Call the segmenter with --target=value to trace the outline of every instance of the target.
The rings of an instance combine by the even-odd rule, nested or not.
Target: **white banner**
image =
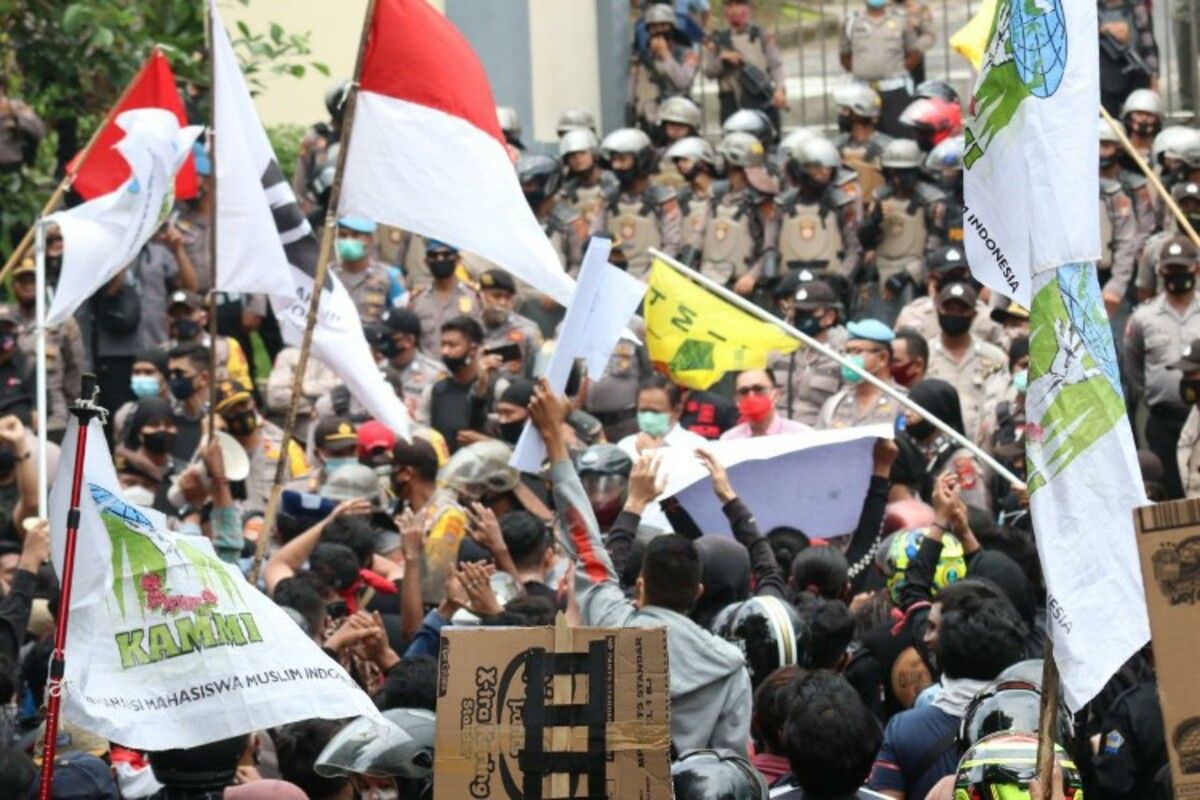
[[[67,645],[63,712],[66,719],[108,739],[136,749],[157,750],[188,747],[312,717],[337,718],[365,715],[380,719],[371,699],[275,604],[246,582],[235,566],[219,561],[206,538],[181,536],[167,530],[162,514],[127,503],[123,498],[100,422],[92,421],[88,433]],[[70,422],[50,500],[52,550],[57,573],[63,574],[66,526],[79,423]]]
[[[64,240],[63,263],[53,302],[47,313],[46,324],[50,326],[61,324],[85,301],[129,264],[166,219],[174,203],[175,175],[190,153],[191,146],[203,129],[195,125],[181,129],[174,114],[161,108],[141,108],[122,112],[114,122],[127,134],[115,147],[131,167],[132,176],[121,188],[71,209],[50,215],[47,221],[58,225]]]
[[[971,115],[966,123],[964,158],[965,203],[963,224],[966,251],[973,274],[984,284],[1028,308],[1032,299],[1032,275],[1073,262],[1093,261],[1100,257],[1098,146],[1096,128],[1099,100],[1098,34],[1096,9],[1088,3],[1062,0],[999,0],[982,66],[970,102]]]

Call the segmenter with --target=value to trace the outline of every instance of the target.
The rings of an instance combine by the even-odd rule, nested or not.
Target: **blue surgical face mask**
[[[365,256],[366,250],[365,245],[361,240],[350,238],[339,238],[337,241],[337,249],[339,257],[343,262],[349,261],[351,262],[360,260]]]
[[[841,368],[841,376],[847,383],[856,384],[864,380],[862,376],[843,365]],[[865,369],[865,358],[861,355],[851,355],[846,359],[861,369]]]
[[[670,418],[667,413],[647,410],[637,412],[637,419],[639,430],[651,436],[658,438],[665,436],[670,428]]]
[[[133,394],[139,399],[158,396],[160,391],[160,380],[158,376],[154,375],[132,375],[130,384]]]
[[[1013,374],[1012,379],[1013,385],[1017,392],[1022,395],[1026,394],[1028,386],[1028,370],[1022,369]]]
[[[867,0],[867,6],[874,9],[883,8],[886,4],[888,0]]]
[[[344,466],[360,463],[356,457],[340,457],[338,458],[330,458],[325,461],[325,469],[326,475],[331,475],[339,469]]]

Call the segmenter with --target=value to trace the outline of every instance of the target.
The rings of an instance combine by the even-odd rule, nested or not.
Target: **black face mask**
[[[184,401],[191,397],[195,392],[195,384],[193,376],[185,376],[177,375],[169,378],[168,385],[171,393],[177,400]]]
[[[936,430],[933,424],[927,420],[923,419],[915,423],[909,423],[906,428],[909,435],[914,439],[919,442],[927,440]]]
[[[525,419],[513,422],[503,423],[499,423],[499,430],[501,439],[510,444],[515,446],[525,426]]]
[[[622,187],[627,187],[633,183],[640,174],[635,166],[623,169],[613,169],[612,171]]]
[[[800,170],[797,179],[801,190],[809,196],[817,196],[823,194],[829,185],[829,181],[818,181],[805,171]]]
[[[1200,213],[1195,213],[1193,214],[1187,214],[1185,215],[1193,229],[1193,230],[1200,231]]]
[[[45,260],[46,278],[49,283],[56,284],[61,272],[63,257],[60,253],[59,255],[46,255]]]
[[[173,447],[176,438],[176,434],[166,431],[161,430],[141,435],[142,443],[146,450],[152,453],[160,454],[169,452]]]
[[[536,209],[546,198],[545,192],[539,189],[531,192],[524,192],[524,196],[531,209]]]
[[[819,334],[822,330],[821,319],[817,316],[801,312],[796,314],[792,325],[806,335],[813,336]]]
[[[852,116],[847,113],[845,114],[839,114],[837,120],[837,128],[840,133],[849,133],[852,128]]]
[[[907,194],[914,188],[918,180],[918,175],[916,170],[910,169],[897,169],[888,173],[886,177],[889,186],[895,191],[902,194]]]
[[[694,181],[701,173],[704,168],[703,162],[696,160],[691,169],[686,171],[679,170],[683,178],[689,182]]]
[[[1118,156],[1114,154],[1111,156],[1100,156],[1099,161],[1100,170],[1107,170],[1114,166],[1118,163]]]
[[[468,365],[470,361],[470,356],[443,356],[443,362],[451,374],[458,372]]]
[[[1164,274],[1163,279],[1164,286],[1169,294],[1185,294],[1193,290],[1195,286],[1195,274],[1188,272],[1182,272],[1172,271]]]
[[[385,359],[390,360],[399,354],[399,348],[395,341],[389,337],[383,337],[377,341],[375,348],[378,353]]]
[[[226,423],[228,431],[234,436],[246,436],[252,434],[258,427],[258,420],[256,411],[252,409],[233,415],[221,415]]]
[[[194,320],[187,318],[181,318],[172,323],[177,339],[182,340],[191,340],[197,337],[201,330],[200,325]]]
[[[1155,123],[1147,123],[1144,122],[1130,125],[1130,134],[1142,137],[1151,137],[1157,134],[1159,126]]]
[[[457,260],[449,258],[431,258],[426,260],[432,276],[436,279],[440,280],[448,278],[454,274],[457,264]]]
[[[939,313],[938,318],[939,325],[942,331],[949,336],[956,337],[967,333],[970,329],[972,321],[971,317],[956,316]]]
[[[1185,379],[1180,380],[1180,396],[1184,403],[1188,405],[1195,405],[1200,402],[1200,379]]]
[[[9,446],[4,445],[0,447],[0,478],[6,478],[11,475],[17,463],[15,455]]]

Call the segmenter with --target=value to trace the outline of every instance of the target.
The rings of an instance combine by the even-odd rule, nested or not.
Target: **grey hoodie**
[[[667,632],[671,711],[672,741],[679,752],[696,748],[727,748],[746,756],[752,706],[752,690],[743,655],[737,647],[703,629],[686,616],[659,606],[636,607],[623,593],[584,490],[570,461],[556,461],[551,468],[555,505],[565,524],[557,527],[562,545],[576,562],[576,590],[584,625],[606,627],[665,627]]]

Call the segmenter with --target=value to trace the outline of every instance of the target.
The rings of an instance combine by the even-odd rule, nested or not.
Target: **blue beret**
[[[872,341],[884,344],[890,344],[894,339],[894,333],[887,325],[877,319],[866,319],[848,323],[846,327],[850,338]]]
[[[338,226],[356,232],[366,234],[375,234],[378,225],[372,220],[367,218],[354,216],[343,216],[338,219]]]
[[[212,175],[212,164],[211,159],[206,149],[203,144],[197,141],[192,144],[192,152],[196,174],[202,177],[208,177]]]
[[[457,248],[435,239],[427,238],[425,244],[426,253],[428,253],[440,250],[447,250],[457,252]]]

